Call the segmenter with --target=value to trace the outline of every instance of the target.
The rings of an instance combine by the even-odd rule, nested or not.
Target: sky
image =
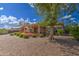
[[[24,22],[35,23],[39,21],[40,21],[40,20],[42,17],[38,15],[37,11],[36,10],[33,5],[25,3],[0,3],[0,28],[3,28],[1,27],[6,28],[13,27],[14,25],[14,28],[16,23],[16,28],[19,24],[19,22],[26,21]]]
[[[30,24],[38,22],[42,19],[42,16],[39,16],[36,10],[32,4],[22,3],[0,3],[0,28],[13,28],[21,26],[20,25],[20,23],[27,22],[25,23],[30,23]],[[69,15],[66,15],[66,13],[64,13],[64,16],[57,19],[60,21],[62,21],[63,18],[65,20],[70,19],[70,21],[72,21],[74,23],[79,23],[79,15],[76,10],[75,12]],[[63,22],[66,24],[69,22],[65,21]]]
[[[76,23],[74,24],[79,24],[79,13],[76,9],[74,12],[68,15],[65,11],[65,13],[62,12],[60,13],[63,13],[63,17],[58,18],[58,21],[61,22],[63,21],[61,20],[64,20],[64,24],[67,25],[69,23],[74,23],[72,24]],[[78,8],[79,10],[79,7]]]

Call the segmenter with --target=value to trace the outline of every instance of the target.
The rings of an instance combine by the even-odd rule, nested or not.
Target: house
[[[27,25],[23,25],[20,30],[20,32],[27,33],[35,33],[42,34],[46,34],[47,30],[46,32],[46,27],[40,26],[36,24],[25,24]]]
[[[40,34],[49,35],[50,33],[50,26],[41,26],[37,24],[26,24],[21,27],[20,32],[27,33],[36,33]],[[57,25],[56,25],[52,27],[54,32],[54,35],[57,35],[57,29],[61,29],[64,30],[64,26],[61,24]]]

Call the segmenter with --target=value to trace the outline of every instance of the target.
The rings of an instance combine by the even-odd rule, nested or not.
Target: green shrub
[[[59,35],[63,35],[64,31],[61,29],[57,29],[57,34]]]
[[[18,37],[20,34],[17,34]]]
[[[21,38],[29,38],[29,36],[24,33],[18,32],[14,32],[16,33],[12,33],[9,35],[15,35]]]
[[[9,34],[12,36],[15,34],[13,33]]]
[[[39,34],[40,37],[46,37],[42,34]]]
[[[65,33],[69,35],[71,35],[72,30],[72,26],[71,25],[67,25],[66,27],[65,25]]]
[[[71,33],[74,38],[79,41],[79,26],[76,26],[72,27]]]
[[[18,36],[22,33],[19,32],[17,32],[16,35]]]
[[[18,36],[22,33],[19,32],[15,32],[14,35]]]
[[[15,31],[14,35],[18,34],[16,33]]]
[[[30,37],[27,35],[22,36],[26,39],[28,39]]]
[[[19,34],[19,37],[22,38],[23,36],[23,34]]]
[[[38,34],[32,34],[32,38],[33,36],[34,38],[38,36]]]
[[[8,30],[6,29],[0,29],[0,34],[4,34],[8,33]]]
[[[19,36],[18,32],[17,34],[16,32],[16,36]]]
[[[30,37],[24,33],[20,33],[19,36],[21,38],[25,38],[26,39]]]

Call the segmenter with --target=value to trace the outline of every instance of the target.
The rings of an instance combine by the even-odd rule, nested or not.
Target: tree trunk
[[[54,41],[54,34],[53,27],[50,27],[50,38],[49,36],[50,43],[53,39]]]

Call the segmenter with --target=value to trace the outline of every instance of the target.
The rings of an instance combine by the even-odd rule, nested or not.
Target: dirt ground
[[[50,43],[47,37],[45,38],[33,38],[25,39],[14,36],[10,36],[9,34],[7,35],[0,35],[0,55],[3,56],[75,56],[79,55],[79,42],[75,41],[76,40],[71,40],[71,37],[67,36],[55,36],[56,40],[55,40],[51,42]]]

